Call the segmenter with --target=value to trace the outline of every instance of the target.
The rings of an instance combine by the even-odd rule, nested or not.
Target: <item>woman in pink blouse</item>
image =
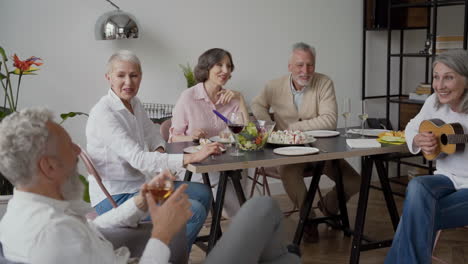
[[[244,120],[248,120],[248,113],[243,95],[239,92],[222,88],[231,77],[234,66],[231,55],[228,51],[217,48],[206,50],[199,58],[198,63],[193,71],[198,84],[184,91],[181,95],[176,104],[173,112],[172,123],[170,130],[169,142],[191,141],[195,139],[204,138],[209,138],[217,135],[226,128],[226,124],[211,111],[216,110],[227,117],[233,112],[242,112],[244,116]],[[224,208],[227,216],[233,216],[240,207],[235,191],[231,182],[229,181],[227,187],[225,197]],[[210,173],[209,175],[212,186],[217,186],[219,179],[219,173]],[[200,174],[194,174],[191,180],[201,182],[202,178]]]
[[[234,66],[231,55],[228,51],[216,47],[205,52],[199,57],[198,62],[194,70],[194,74],[198,84],[182,92],[173,112],[172,123],[170,130],[169,142],[190,141],[194,139],[205,138],[216,136],[227,127],[225,123],[214,114],[212,110],[216,110],[227,117],[232,112],[242,112],[244,115],[244,120],[248,120],[248,114],[244,98],[240,92],[222,88],[230,79]]]

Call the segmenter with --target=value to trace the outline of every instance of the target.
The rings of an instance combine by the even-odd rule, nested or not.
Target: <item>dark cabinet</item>
[[[394,10],[391,15],[391,21],[392,29],[418,28],[427,27],[428,23],[428,8],[422,7],[413,8],[405,7],[401,7]],[[388,16],[389,0],[365,0],[365,28],[368,30],[386,29],[388,24]],[[408,0],[401,2],[408,3],[426,2],[419,0]]]

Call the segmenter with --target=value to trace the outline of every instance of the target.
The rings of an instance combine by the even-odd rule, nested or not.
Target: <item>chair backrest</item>
[[[368,118],[366,121],[367,127],[371,129],[384,129],[393,130],[393,128],[391,124],[391,122],[384,118]]]
[[[163,121],[160,127],[160,133],[163,139],[167,142],[168,142],[169,136],[169,130],[172,124],[172,123],[171,119],[166,119],[168,120]]]
[[[115,201],[109,193],[104,185],[103,186],[102,180],[93,163],[91,159],[84,149],[80,147],[81,151],[79,155],[79,156],[85,165],[86,168],[89,174],[93,175],[95,179],[99,186],[106,196],[107,198],[111,203],[114,208],[117,208],[118,206]]]

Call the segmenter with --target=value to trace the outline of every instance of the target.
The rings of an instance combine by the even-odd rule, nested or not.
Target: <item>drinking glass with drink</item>
[[[228,117],[229,121],[228,123],[228,127],[234,135],[235,140],[236,142],[235,147],[235,151],[230,153],[230,155],[235,156],[241,156],[245,154],[241,152],[239,152],[237,133],[238,134],[243,130],[245,123],[244,117],[242,113],[243,112],[231,112]]]
[[[150,185],[148,185],[148,190],[152,195],[154,200],[159,204],[160,204],[171,195],[174,191],[174,185],[173,181],[170,177],[171,173],[167,171],[165,173],[162,169],[158,169],[157,175],[154,177],[159,177],[153,183],[152,181]]]
[[[366,121],[368,118],[367,107],[366,102],[364,99],[362,102],[362,112],[359,116],[359,118],[361,121],[361,138],[364,138],[364,125]]]
[[[345,125],[345,133],[341,136],[345,137],[349,137],[347,125],[348,118],[349,118],[351,114],[351,110],[350,99],[349,97],[345,97],[343,100],[342,111],[342,115],[344,119]]]

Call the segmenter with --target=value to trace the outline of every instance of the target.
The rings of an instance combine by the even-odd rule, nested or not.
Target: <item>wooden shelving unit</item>
[[[394,129],[404,130],[408,121],[418,113],[424,102],[411,100],[408,99],[408,95],[403,93],[403,78],[406,72],[404,68],[404,60],[418,59],[423,60],[425,69],[424,76],[421,76],[421,82],[431,83],[432,69],[431,65],[435,55],[438,18],[438,8],[448,6],[464,6],[463,44],[463,48],[467,50],[468,28],[468,0],[401,0],[397,1],[387,0],[364,0],[363,54],[362,87],[362,100],[385,99],[385,116],[386,120],[390,120],[390,106],[393,104],[398,104],[398,118],[397,125]],[[366,51],[367,31],[387,31],[386,91],[385,94],[379,95],[367,96],[366,91]],[[430,41],[430,48],[425,52],[416,53],[405,51],[405,35],[416,30],[421,30],[425,31],[426,40]],[[398,86],[398,92],[392,92],[392,76],[391,68],[396,59],[397,63],[396,82]],[[399,33],[399,45],[397,53],[392,47],[392,34],[395,30]],[[411,163],[403,162],[398,159],[398,177],[400,174],[400,164],[412,165]],[[383,16],[387,19],[386,23],[376,16]],[[431,171],[433,165],[429,162],[429,170]],[[419,163],[414,165],[421,166]],[[385,9],[383,4],[387,5]],[[375,22],[374,26],[371,21]]]

